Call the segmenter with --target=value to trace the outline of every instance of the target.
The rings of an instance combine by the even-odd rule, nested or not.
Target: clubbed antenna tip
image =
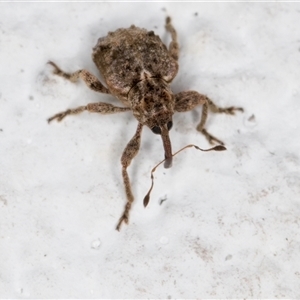
[[[173,154],[172,153],[172,157],[176,156],[177,154],[186,149],[189,148],[193,147],[197,149],[198,150],[207,152],[210,151],[221,151],[228,150],[222,145],[218,145],[214,147],[207,149],[203,149],[195,145],[191,144],[184,147]],[[148,192],[144,198],[143,203],[145,208],[147,206],[150,200],[150,195],[154,185],[154,178],[153,174],[160,165],[166,161],[166,159],[164,159],[155,166],[151,171],[151,186]]]

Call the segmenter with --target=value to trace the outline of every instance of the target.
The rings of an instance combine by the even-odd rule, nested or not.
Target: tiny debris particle
[[[257,124],[257,122],[254,114],[253,114],[247,118],[245,118],[244,123],[246,127],[251,128],[255,127]]]
[[[99,249],[101,245],[101,240],[99,239],[94,240],[91,244],[91,248],[96,250],[100,250]]]
[[[164,197],[160,199],[159,204],[162,205],[163,203],[163,202],[167,201],[167,196],[164,196]]]
[[[232,254],[231,256],[230,254],[226,256],[225,261],[233,259],[232,258]]]
[[[248,119],[248,121],[252,122],[253,121],[255,120],[255,116],[253,113]]]
[[[6,206],[7,206],[7,202],[6,198],[2,195],[0,195],[0,201]]]

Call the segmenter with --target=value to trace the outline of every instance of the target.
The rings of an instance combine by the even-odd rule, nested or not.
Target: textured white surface
[[[300,48],[299,3],[143,3],[0,3],[0,226],[0,296],[17,298],[96,297],[154,298],[227,297],[300,297],[300,236],[299,232],[300,200],[299,137],[300,115]],[[61,110],[101,100],[117,103],[112,97],[94,93],[82,83],[73,84],[51,74],[51,67],[45,64],[51,59],[68,72],[84,67],[99,76],[90,56],[98,37],[106,35],[108,31],[133,24],[155,30],[167,44],[170,40],[164,29],[165,15],[170,15],[177,30],[180,44],[180,71],[172,85],[174,92],[193,89],[206,94],[221,106],[237,105],[245,108],[245,112],[234,117],[225,115],[210,115],[207,125],[209,131],[225,141],[228,151],[219,153],[203,153],[190,149],[177,156],[171,169],[159,168],[155,174],[156,182],[149,207],[143,209],[142,200],[150,184],[150,170],[164,156],[160,139],[145,128],[140,152],[129,169],[136,198],[131,214],[130,225],[118,232],[114,229],[125,203],[120,164],[121,152],[135,131],[137,123],[130,113],[106,116],[85,113],[48,125],[45,119]],[[175,115],[171,137],[174,151],[192,142],[204,148],[209,146],[204,137],[195,130],[201,111],[200,107],[193,112]]]

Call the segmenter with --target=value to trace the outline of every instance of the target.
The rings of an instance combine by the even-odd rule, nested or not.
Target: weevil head
[[[171,142],[169,136],[169,132],[172,127],[172,117],[174,113],[174,96],[169,87],[168,83],[163,80],[162,78],[146,76],[132,88],[130,94],[130,101],[132,105],[133,114],[141,124],[145,125],[150,128],[153,133],[161,136],[165,153],[166,160],[164,165],[166,169],[172,166],[172,151]]]

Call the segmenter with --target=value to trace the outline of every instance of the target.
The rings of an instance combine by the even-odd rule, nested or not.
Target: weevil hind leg
[[[223,108],[219,107],[212,102],[207,96],[200,94],[195,91],[184,91],[186,92],[181,92],[175,95],[175,111],[180,112],[184,112],[189,111],[193,109],[198,105],[203,105],[202,113],[200,122],[197,126],[197,130],[203,134],[206,137],[210,144],[214,144],[215,143],[223,145],[225,144],[222,141],[215,137],[206,130],[205,125],[207,118],[209,108],[212,112],[219,113],[224,113],[234,115],[235,111],[242,111],[243,113],[243,108],[239,107],[232,107],[234,106]]]
[[[73,73],[68,73],[61,70],[54,62],[50,61],[47,63],[51,65],[54,67],[53,73],[66,79],[72,82],[76,82],[80,78],[84,81],[89,88],[97,92],[108,94],[110,94],[110,91],[99,81],[97,77],[92,74],[88,71],[83,69],[77,71]]]
[[[218,144],[224,145],[224,143],[209,133],[207,131],[204,127],[204,126],[206,122],[208,113],[208,109],[215,113],[223,113],[233,115],[235,114],[235,111],[239,111],[244,112],[243,108],[239,107],[234,107],[234,106],[222,108],[214,104],[213,101],[206,97],[206,103],[203,104],[203,107],[202,114],[200,122],[197,126],[197,130],[201,132],[201,133],[205,135],[210,144],[212,144],[215,142],[220,143]]]
[[[128,225],[129,218],[129,214],[134,198],[132,191],[129,177],[127,171],[127,169],[130,164],[132,160],[137,154],[139,150],[140,147],[141,135],[143,125],[139,123],[135,134],[129,142],[124,150],[121,158],[122,170],[122,175],[126,194],[127,202],[125,206],[124,211],[115,229],[119,231],[123,222],[127,223]]]
[[[204,126],[206,122],[208,113],[208,106],[209,106],[207,102],[206,101],[203,105],[201,118],[200,122],[197,126],[196,129],[204,135],[211,145],[212,144],[216,143],[219,144],[224,145],[223,141],[220,140],[212,135],[213,134],[208,133]]]
[[[167,31],[170,32],[172,40],[169,45],[169,52],[172,58],[178,61],[179,55],[179,45],[177,39],[177,33],[171,22],[171,18],[169,17],[167,17],[166,20],[166,24],[165,26]]]
[[[213,101],[208,98],[207,97],[207,102],[210,110],[215,113],[223,113],[227,114],[234,115],[236,111],[240,111],[243,112],[244,110],[244,109],[240,107],[236,107],[232,106],[223,108],[218,106],[217,105],[213,103]]]

